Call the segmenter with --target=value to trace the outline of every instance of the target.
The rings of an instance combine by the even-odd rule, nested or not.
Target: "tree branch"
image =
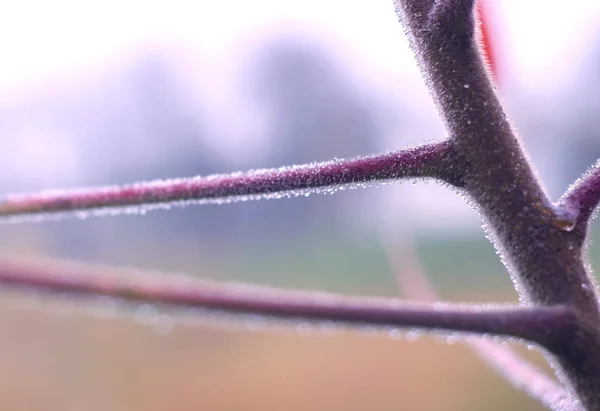
[[[107,296],[135,302],[161,303],[177,307],[190,307],[207,309],[227,313],[255,314],[280,319],[323,321],[333,321],[348,325],[392,327],[418,329],[425,332],[436,331],[494,335],[522,339],[541,344],[551,341],[553,334],[561,333],[561,325],[567,325],[571,314],[566,307],[477,306],[445,304],[409,304],[395,299],[352,297],[316,292],[302,292],[239,284],[223,284],[198,280],[176,281],[164,276],[137,276],[126,278],[101,271],[75,272],[46,266],[0,261],[0,284],[4,286],[40,290],[55,293],[89,296]]]
[[[497,372],[512,386],[524,392],[550,410],[584,411],[576,399],[566,391],[563,387],[510,348],[482,338],[474,337],[469,337],[466,341],[485,364]],[[422,301],[436,301],[438,297],[431,283],[428,279],[412,245],[412,241],[406,239],[402,241],[384,241],[384,248],[392,269],[405,296],[411,300]]]
[[[557,203],[559,209],[565,216],[565,221],[572,221],[571,228],[575,225],[582,225],[586,228],[595,209],[600,201],[600,159],[581,177],[569,188]]]
[[[252,313],[279,318],[339,321],[347,324],[421,328],[425,330],[495,335],[525,339],[545,347],[561,381],[576,393],[587,410],[600,410],[600,310],[597,291],[582,258],[587,223],[600,198],[600,173],[598,165],[570,189],[556,206],[551,203],[537,179],[504,112],[487,73],[478,45],[473,13],[474,0],[396,0],[397,11],[407,31],[425,79],[448,130],[449,140],[388,154],[352,160],[195,178],[141,183],[122,187],[103,187],[83,190],[12,196],[0,204],[0,215],[21,221],[29,214],[29,222],[71,212],[83,217],[93,210],[96,215],[123,212],[140,212],[173,204],[216,203],[303,194],[402,178],[435,178],[460,188],[470,196],[511,275],[522,300],[537,306],[489,307],[405,304],[395,300],[351,298],[326,294],[298,293],[210,283],[186,283],[185,287],[147,279],[129,282],[102,274],[88,277],[69,275],[50,269],[0,264],[0,284],[91,296],[105,295],[132,301],[162,302],[169,305],[198,307],[234,313]]]
[[[422,73],[460,158],[465,159],[464,190],[471,198],[471,202],[482,217],[487,231],[509,272],[522,301],[545,306],[567,305],[577,313],[568,336],[552,350],[549,360],[563,383],[575,391],[586,409],[600,411],[600,310],[597,291],[582,257],[585,236],[578,230],[574,230],[569,209],[554,206],[542,188],[504,112],[486,70],[478,44],[471,0],[395,0],[397,12],[408,34]],[[583,207],[584,214],[595,203],[593,186],[594,178],[589,178],[580,191],[589,193],[581,197],[590,201]]]
[[[285,195],[299,195],[311,192],[330,191],[342,186],[363,185],[373,182],[409,178],[435,178],[457,186],[461,186],[461,168],[451,166],[455,159],[455,151],[447,140],[386,154],[349,160],[295,166],[218,175],[138,183],[126,186],[113,186],[67,191],[50,191],[38,194],[20,195],[10,195],[5,201],[0,203],[0,216],[11,216],[36,215],[35,221],[48,218],[50,213],[55,213],[79,211],[85,217],[88,210],[98,210],[94,214],[114,214],[119,211],[134,213],[173,204],[177,205],[193,203],[220,203],[265,198],[278,198]]]
[[[556,304],[569,303],[578,304],[581,310],[599,312],[595,296],[582,292],[581,283],[592,289],[586,272],[577,256],[572,253],[564,233],[572,228],[568,213],[561,212],[554,207],[538,182],[501,105],[487,72],[475,33],[473,0],[442,0],[431,2],[416,0],[396,0],[398,14],[408,31],[422,72],[458,153],[465,159],[464,190],[472,199],[504,257],[505,263],[524,300],[542,304]],[[571,273],[569,278],[565,275],[556,275],[557,266]]]
[[[522,288],[526,298],[538,303],[555,304],[559,299],[550,292],[564,292],[568,288],[563,284],[550,290],[539,286],[552,274],[555,261],[548,261],[541,270],[530,270],[534,265],[531,260],[539,260],[539,249],[523,251],[523,244],[531,243],[531,227],[547,225],[554,217],[551,203],[538,183],[502,108],[484,64],[475,33],[473,0],[443,0],[432,2],[423,2],[419,0],[396,0],[398,15],[410,34],[411,42],[424,78],[442,116],[451,139],[456,144],[456,149],[466,160],[465,185],[464,190],[471,196],[493,234],[504,245],[505,259],[514,281]],[[428,10],[422,10],[424,4],[429,4]],[[534,244],[544,244],[542,239]]]

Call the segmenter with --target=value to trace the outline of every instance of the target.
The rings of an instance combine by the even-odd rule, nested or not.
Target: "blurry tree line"
[[[104,184],[120,184],[143,180],[229,172],[237,170],[236,160],[215,155],[208,142],[208,134],[201,108],[196,107],[185,79],[179,76],[165,52],[149,52],[112,76],[78,84],[68,89],[54,90],[0,110],[0,123],[5,147],[11,138],[16,151],[24,141],[17,131],[25,123],[40,123],[39,131],[27,144],[45,144],[49,147],[56,143],[59,133],[73,147],[83,169],[73,178],[50,180],[56,187]],[[316,42],[291,36],[282,36],[263,43],[244,71],[243,79],[249,98],[267,112],[269,140],[262,164],[256,164],[256,168],[320,161],[374,152],[381,126],[370,96],[363,96],[332,58]],[[135,240],[151,236],[160,241],[165,238],[196,239],[209,248],[253,241],[257,238],[265,238],[272,242],[292,236],[300,238],[308,232],[328,232],[343,222],[343,214],[361,196],[357,191],[340,196],[314,196],[307,199],[254,202],[224,206],[191,207],[147,214],[144,218],[130,217],[91,219],[84,223],[68,220],[43,225],[52,238],[52,247],[78,255],[101,249],[103,243],[115,243],[125,233]],[[23,192],[42,189],[34,180],[23,181],[17,173],[9,171],[1,181],[1,191]],[[56,132],[44,135],[45,128]],[[251,145],[252,140],[241,143]]]
[[[68,87],[58,87],[0,107],[0,172],[0,191],[23,192],[45,188],[132,182],[151,179],[224,173],[247,167],[238,165],[239,159],[216,156],[209,140],[219,139],[206,125],[207,118],[202,106],[203,96],[193,95],[188,79],[177,71],[168,54],[161,51],[149,51],[109,75],[74,82]],[[367,95],[353,82],[344,69],[318,41],[291,35],[280,35],[261,43],[243,71],[242,81],[249,100],[266,112],[268,120],[266,150],[256,168],[273,167],[380,152],[382,136],[390,131],[390,123],[380,108],[391,106],[383,93]],[[70,220],[42,225],[50,247],[80,257],[100,255],[115,245],[177,238],[182,241],[198,243],[209,253],[265,238],[271,243],[318,233],[325,235],[340,229],[353,209],[361,208],[367,199],[359,190],[331,196],[312,196],[307,199],[239,203],[226,206],[206,206],[151,213],[141,219],[136,216],[87,220],[84,224]],[[600,156],[600,124],[596,118],[600,108],[600,44],[599,40],[588,65],[576,83],[564,92],[564,99],[551,105],[540,105],[538,101],[516,115],[516,124],[523,124],[529,147],[542,144],[559,186],[573,178]],[[37,150],[47,150],[42,157],[57,156],[57,164],[74,161],[73,171],[59,177],[32,175],[25,179],[23,173],[38,169],[21,152]],[[402,108],[392,107],[395,125],[412,120]],[[61,145],[70,149],[54,152],[50,148]],[[548,146],[547,139],[556,139],[559,143]],[[253,141],[240,142],[250,149]],[[12,236],[8,228],[3,236]]]

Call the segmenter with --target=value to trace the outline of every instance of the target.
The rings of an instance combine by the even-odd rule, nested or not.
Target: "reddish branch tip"
[[[490,73],[497,85],[499,82],[498,69],[499,71],[498,62],[498,57],[496,47],[496,43],[494,40],[494,32],[490,22],[492,18],[490,14],[490,6],[488,0],[479,0],[477,4],[478,6],[476,9],[478,19],[480,23],[481,35],[481,51],[490,70]]]

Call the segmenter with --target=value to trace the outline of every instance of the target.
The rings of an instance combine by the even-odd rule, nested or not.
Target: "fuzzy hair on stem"
[[[73,293],[90,296],[109,295],[127,299],[197,306],[220,310],[295,318],[418,327],[435,332],[464,332],[478,335],[489,334],[522,339],[536,343],[553,367],[562,386],[573,400],[551,405],[554,409],[600,411],[600,308],[596,284],[585,262],[585,249],[590,219],[600,200],[600,162],[596,164],[555,203],[549,199],[503,109],[482,57],[474,15],[475,0],[395,0],[397,13],[409,39],[423,77],[446,128],[446,140],[372,157],[222,175],[78,190],[8,196],[0,205],[0,217],[18,222],[39,221],[63,213],[86,216],[150,209],[170,204],[223,203],[244,199],[280,198],[282,194],[303,195],[306,191],[425,177],[447,185],[465,195],[481,218],[519,293],[521,304],[513,307],[416,306],[389,302],[373,306],[369,301],[334,298],[325,302],[316,295],[291,296],[282,291],[265,293],[223,286],[219,288],[175,288],[164,283],[138,283],[124,287],[103,277],[85,276],[67,277],[56,271],[32,271],[25,266],[0,264],[0,283],[12,287],[24,287],[59,293]]]

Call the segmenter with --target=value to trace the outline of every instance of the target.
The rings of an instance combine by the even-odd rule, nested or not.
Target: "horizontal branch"
[[[481,338],[473,337],[466,340],[469,345],[485,364],[497,372],[514,387],[524,392],[550,410],[566,409],[565,406],[569,405],[571,411],[582,411],[581,406],[573,396],[568,393],[566,389],[531,363],[509,347]],[[431,301],[439,299],[431,283],[427,277],[414,250],[408,241],[401,242],[392,240],[383,242],[388,259],[403,292],[406,297],[412,300]]]
[[[164,207],[170,204],[183,205],[191,203],[219,203],[266,198],[277,198],[287,195],[303,195],[312,192],[331,192],[342,186],[359,186],[378,181],[388,181],[397,179],[426,177],[435,178],[457,185],[460,181],[455,176],[460,168],[455,164],[452,168],[453,152],[451,144],[447,140],[376,156],[346,160],[227,174],[138,183],[124,186],[113,186],[63,191],[51,191],[26,195],[9,195],[7,199],[0,203],[0,216],[20,216],[32,214],[37,215],[36,220],[47,218],[50,213],[80,212],[83,217],[91,210],[97,210],[95,214],[114,214],[118,212],[134,213]]]
[[[558,202],[559,209],[563,212],[575,216],[576,224],[587,224],[600,201],[600,160],[592,167],[568,189]]]
[[[517,338],[539,343],[547,340],[549,331],[559,333],[570,312],[564,307],[484,306],[406,303],[395,299],[351,297],[319,292],[302,292],[239,284],[219,284],[214,282],[197,280],[177,281],[167,276],[136,276],[125,278],[100,271],[70,273],[66,270],[49,266],[5,262],[0,262],[0,286],[22,287],[56,293],[89,296],[108,296],[134,302],[159,303],[177,307],[194,307],[235,314],[253,314],[282,319],[338,322],[348,325],[392,327],[418,329],[422,331],[473,333]]]

